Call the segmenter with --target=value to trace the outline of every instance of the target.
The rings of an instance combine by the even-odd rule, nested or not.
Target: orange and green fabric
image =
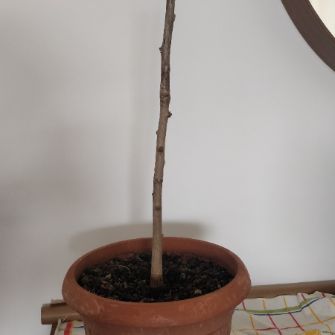
[[[258,298],[254,299],[246,299],[237,307],[233,316],[232,331],[232,335],[294,335],[298,334],[307,335],[335,335],[335,296],[319,292],[310,295],[302,293],[295,295],[278,296],[278,297],[267,299]]]

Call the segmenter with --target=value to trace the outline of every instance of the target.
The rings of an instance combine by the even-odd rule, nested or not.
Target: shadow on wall
[[[151,236],[152,224],[150,223],[127,223],[113,226],[83,231],[73,236],[69,239],[69,248],[79,254],[82,254],[98,247],[118,241],[142,237],[147,237]],[[205,231],[205,225],[198,223],[174,222],[164,222],[164,235],[169,236],[188,237],[197,239],[201,239],[204,235]]]

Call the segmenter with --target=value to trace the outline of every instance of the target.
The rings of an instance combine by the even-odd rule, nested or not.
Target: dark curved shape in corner
[[[308,0],[282,0],[283,5],[297,28],[306,41],[321,59],[331,68],[335,71],[335,38],[325,25],[316,12],[311,4]]]

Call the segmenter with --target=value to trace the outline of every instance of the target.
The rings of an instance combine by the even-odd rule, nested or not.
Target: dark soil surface
[[[151,255],[147,253],[133,254],[126,257],[115,258],[102,264],[94,266],[85,270],[78,280],[79,285],[89,291],[102,297],[125,301],[140,302],[159,302],[188,299],[214,291],[224,286],[231,281],[232,277],[225,268],[208,260],[191,255],[164,254],[163,259],[163,265],[164,287],[157,289],[153,289],[149,287],[150,278]]]

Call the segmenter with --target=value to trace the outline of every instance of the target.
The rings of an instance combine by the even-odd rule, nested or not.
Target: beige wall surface
[[[0,334],[48,334],[48,328],[40,326],[40,305],[52,298],[60,297],[62,279],[68,266],[85,251],[112,241],[151,234],[151,196],[155,133],[158,118],[159,54],[163,23],[164,2],[155,0],[0,0],[0,297]],[[164,200],[165,234],[189,236],[209,240],[226,246],[240,255],[248,267],[254,284],[264,284],[335,279],[334,245],[335,189],[335,75],[313,52],[299,34],[278,0],[245,0],[223,1],[181,0],[176,5],[177,16],[172,54],[172,114],[168,132]]]

